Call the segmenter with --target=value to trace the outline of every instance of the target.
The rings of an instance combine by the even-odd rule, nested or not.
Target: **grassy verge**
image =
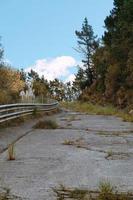
[[[102,106],[97,104],[93,105],[95,104],[89,103],[84,103],[76,101],[74,102],[63,102],[62,101],[61,106],[67,109],[69,109],[74,111],[81,112],[88,114],[106,115],[113,115],[119,117],[120,117],[124,120],[123,121],[133,122],[133,114],[129,114],[125,111],[124,110],[120,110],[116,108],[111,105]]]

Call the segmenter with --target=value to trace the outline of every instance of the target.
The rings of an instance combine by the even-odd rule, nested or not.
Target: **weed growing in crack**
[[[114,154],[112,150],[108,150],[107,153],[106,159],[108,159],[108,158],[113,156]]]
[[[56,198],[58,200],[66,200],[70,199],[77,200],[132,200],[133,198],[133,194],[127,193],[118,192],[114,186],[109,182],[107,181],[102,181],[104,182],[100,182],[98,190],[96,191],[86,189],[78,188],[68,188],[62,185],[58,186],[60,187],[53,188],[54,194],[55,192]]]
[[[115,187],[112,186],[110,182],[106,181],[102,182],[100,182],[99,187],[99,200],[114,200],[114,193]]]
[[[88,147],[86,143],[82,137],[80,138],[79,138],[75,140],[68,140],[70,139],[63,140],[65,141],[61,144],[66,145],[70,145],[74,146],[78,148],[81,148],[88,149]]]

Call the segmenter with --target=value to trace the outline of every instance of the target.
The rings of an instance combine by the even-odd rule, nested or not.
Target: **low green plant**
[[[37,122],[33,127],[33,128],[38,129],[56,129],[58,127],[58,123],[57,125],[56,121],[50,120],[41,120]]]
[[[8,148],[8,160],[11,160],[9,161],[14,160],[15,160],[15,156],[14,143],[13,143],[9,145]]]

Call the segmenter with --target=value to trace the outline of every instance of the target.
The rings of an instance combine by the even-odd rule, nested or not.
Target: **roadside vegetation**
[[[109,103],[123,109],[123,108],[128,107],[133,110],[133,45],[133,29],[131,28],[133,25],[132,15],[133,15],[133,0],[114,0],[114,6],[109,15],[105,18],[104,22],[105,32],[100,40],[96,37],[94,33],[91,25],[89,25],[87,17],[84,20],[81,29],[75,32],[77,39],[77,46],[76,50],[81,54],[82,58],[82,63],[83,67],[79,66],[79,69],[74,82],[74,86],[76,87],[79,92],[79,99],[83,101],[88,101],[94,104],[100,104]]]
[[[97,191],[89,191],[88,189],[72,188],[68,188],[62,185],[61,185],[57,188],[53,188],[53,190],[56,196],[57,200],[66,200],[70,199],[79,200],[131,200],[133,198],[133,194],[127,193],[123,193],[116,190],[116,187],[113,186],[109,183],[111,182],[103,181],[105,182],[100,182],[99,187]]]
[[[33,127],[35,129],[54,129],[58,128],[58,123],[57,125],[56,121],[50,120],[40,120],[40,121],[36,123]]]
[[[34,119],[39,119],[45,116],[51,116],[56,113],[59,112],[59,109],[53,110],[48,112],[47,110],[47,112],[36,110],[38,109],[34,109],[32,114],[31,115],[27,115],[23,116],[13,119],[12,119],[8,121],[6,121],[0,124],[0,129],[2,129],[8,127],[15,127],[25,123],[25,122],[29,121],[33,119],[36,120]]]
[[[113,115],[119,117],[123,119],[123,121],[133,122],[133,114],[128,113],[128,110],[118,109],[119,108],[112,106],[114,105],[107,105],[103,106],[103,105],[94,104],[87,102],[73,101],[75,102],[63,102],[62,101],[61,106],[67,109],[74,110],[72,111],[80,112],[88,114],[106,115]]]
[[[75,75],[75,81],[64,83],[57,78],[49,81],[43,76],[40,77],[38,73],[31,69],[31,71],[27,73],[22,69],[18,71],[8,64],[4,62],[4,49],[0,43],[0,104],[5,104],[9,103],[20,102],[20,92],[26,92],[29,84],[32,88],[35,96],[41,102],[45,101],[46,98],[52,98],[62,102],[73,102],[75,103],[68,103],[69,107],[77,111],[94,114],[115,115],[120,117],[125,121],[133,122],[133,49],[133,28],[132,30],[133,22],[132,18],[133,14],[133,0],[114,0],[114,6],[109,15],[104,20],[105,31],[102,38],[97,38],[93,30],[93,28],[88,22],[87,18],[84,19],[80,30],[75,30],[75,35],[77,39],[77,44],[75,50],[82,56],[81,65],[77,66],[77,72]],[[76,100],[79,100],[83,103],[74,102]]]

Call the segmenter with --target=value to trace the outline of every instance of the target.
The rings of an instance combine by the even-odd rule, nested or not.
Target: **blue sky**
[[[68,78],[72,74],[75,70],[72,65],[76,65],[81,59],[81,57],[78,53],[74,51],[73,47],[76,47],[76,37],[74,32],[81,29],[82,23],[86,16],[90,25],[92,25],[95,34],[101,37],[104,31],[104,21],[105,17],[109,14],[113,6],[113,0],[0,0],[0,36],[2,36],[2,43],[4,47],[5,51],[5,58],[10,61],[12,65],[18,68],[24,67],[28,71],[31,67],[41,74],[48,76],[52,74],[51,73],[55,73],[58,78],[62,77]],[[54,74],[50,77],[54,79]],[[56,73],[58,69],[60,73]],[[48,67],[49,71],[47,72]]]

